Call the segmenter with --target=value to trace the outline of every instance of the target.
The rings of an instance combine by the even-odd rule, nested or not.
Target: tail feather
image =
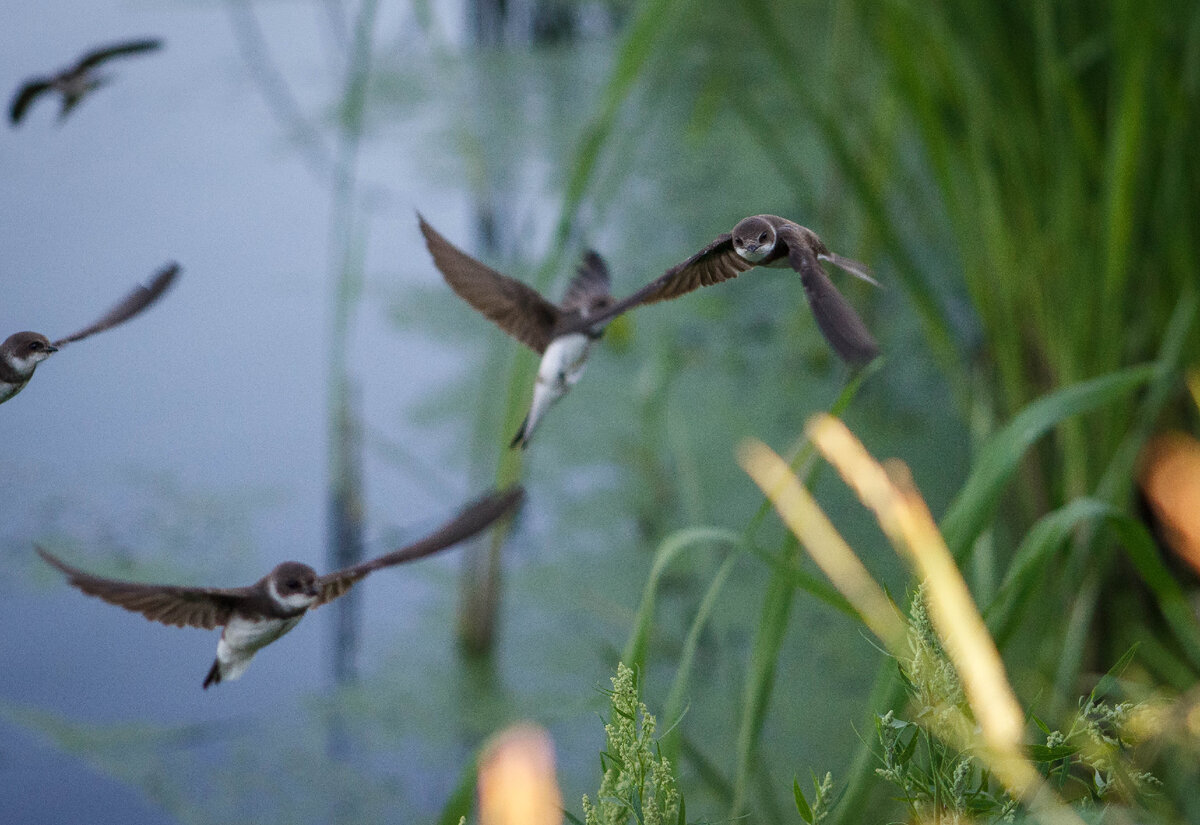
[[[527,415],[523,421],[519,429],[509,445],[510,449],[520,446],[519,447],[524,450],[528,443],[528,436],[532,434],[529,431],[529,415]]]
[[[219,660],[214,659],[214,662],[203,683],[203,689],[207,689],[211,685],[218,684],[222,681],[221,677]]]

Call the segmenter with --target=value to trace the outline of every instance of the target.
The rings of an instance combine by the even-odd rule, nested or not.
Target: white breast
[[[586,334],[575,334],[557,338],[547,347],[540,365],[537,379],[539,383],[556,387],[560,396],[570,387],[577,383],[582,375],[592,340]]]
[[[0,381],[0,404],[10,399],[20,392],[25,386],[29,382],[11,383]]]
[[[296,626],[304,614],[288,619],[267,619],[249,620],[235,615],[225,627],[217,646],[217,659],[220,664],[221,676],[223,680],[237,679],[244,673],[255,653],[262,648],[280,638]]]

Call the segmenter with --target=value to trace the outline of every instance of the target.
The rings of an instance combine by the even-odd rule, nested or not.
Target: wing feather
[[[145,285],[139,285],[103,316],[91,325],[73,334],[55,341],[53,345],[58,346],[80,340],[123,323],[153,304],[172,285],[180,270],[179,264],[171,263],[165,266]]]
[[[190,626],[205,629],[211,629],[226,624],[234,607],[247,595],[246,588],[226,589],[198,588],[138,583],[105,578],[88,573],[65,563],[39,546],[35,546],[36,551],[47,562],[67,575],[69,583],[84,593],[101,599],[109,603],[143,615],[148,619],[172,626]]]
[[[85,54],[76,65],[77,70],[82,71],[93,67],[114,57],[139,53],[159,49],[162,45],[162,39],[148,38],[97,48]]]
[[[31,104],[42,94],[52,88],[52,82],[44,78],[40,78],[29,81],[22,86],[14,97],[10,106],[10,122],[15,125],[20,121]]]
[[[502,492],[489,494],[469,504],[452,519],[422,539],[378,558],[322,576],[317,583],[322,593],[312,607],[316,607],[331,601],[346,593],[353,584],[375,570],[419,559],[449,547],[475,535],[515,509],[523,499],[524,489],[517,484]]]
[[[670,268],[662,275],[597,315],[586,319],[567,331],[572,332],[597,326],[639,305],[658,302],[675,298],[702,287],[714,285],[736,277],[756,265],[740,257],[733,248],[731,234],[725,233],[683,262]]]
[[[878,345],[855,310],[836,288],[821,266],[812,247],[790,226],[778,230],[779,237],[787,242],[789,263],[800,274],[805,293],[819,329],[838,356],[852,365],[863,365],[872,360],[879,352]]]
[[[588,250],[581,261],[576,274],[570,283],[563,298],[561,305],[563,311],[584,310],[611,296],[611,280],[607,266],[603,258],[593,250]]]
[[[536,290],[481,263],[453,245],[436,231],[418,214],[420,228],[436,265],[450,287],[473,307],[499,326],[502,330],[539,353],[544,352],[552,337],[552,332],[561,314],[559,308],[541,296]]]

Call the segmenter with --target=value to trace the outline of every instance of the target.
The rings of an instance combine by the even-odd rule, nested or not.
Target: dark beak
[[[319,584],[314,582],[311,586],[306,589],[305,593],[309,596],[314,597],[319,596],[321,592],[321,588]]]
[[[54,353],[59,351],[59,347],[52,345],[47,345],[45,349],[49,353]]]

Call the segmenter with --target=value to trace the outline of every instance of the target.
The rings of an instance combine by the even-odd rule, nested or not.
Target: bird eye
[[[36,352],[41,350],[43,346],[40,341],[33,341],[29,343],[29,349]]]
[[[292,590],[300,590],[300,584],[298,580],[289,580],[287,583],[287,587]]]
[[[767,233],[765,231],[759,235],[759,242],[762,243],[766,241],[767,237]]]

